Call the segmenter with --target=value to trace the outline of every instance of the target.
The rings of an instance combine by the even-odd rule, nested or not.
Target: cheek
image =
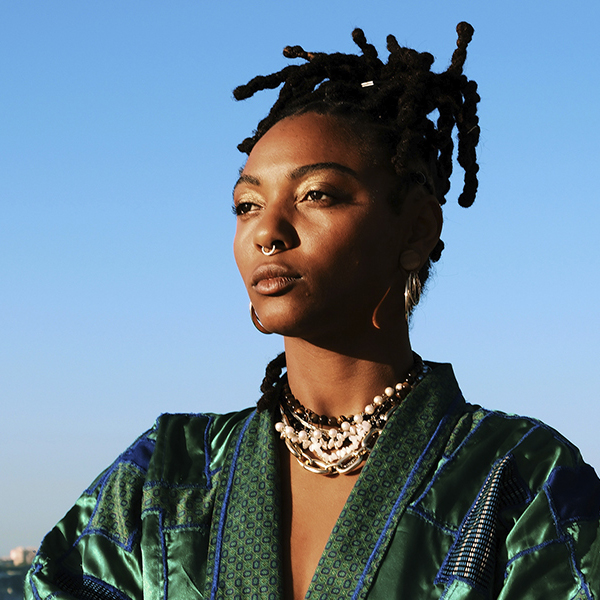
[[[240,227],[238,226],[235,233],[233,243],[233,249],[234,257],[238,270],[244,281],[246,280],[247,260],[247,252],[246,245],[243,241],[243,237],[240,230]]]
[[[318,271],[319,277],[328,293],[355,294],[368,295],[368,288],[374,289],[375,293],[379,293],[379,281],[388,280],[391,267],[391,248],[376,235],[369,235],[362,229],[351,231],[338,229],[338,235],[324,236],[316,242],[312,255],[315,267],[319,265]],[[326,239],[330,243],[323,243]]]
[[[375,294],[379,294],[381,287],[387,288],[398,269],[399,243],[397,232],[385,225],[375,227],[373,223],[366,222],[351,238],[346,241],[337,258],[338,269],[342,273],[346,272],[349,279],[348,285],[360,288],[368,287],[372,289]]]

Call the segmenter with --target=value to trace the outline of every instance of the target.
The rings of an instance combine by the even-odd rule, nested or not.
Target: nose
[[[282,202],[275,201],[269,203],[261,210],[261,214],[254,233],[254,242],[257,250],[262,252],[263,254],[268,255],[290,249],[298,245],[299,240],[297,232],[294,225],[294,220],[289,208]]]

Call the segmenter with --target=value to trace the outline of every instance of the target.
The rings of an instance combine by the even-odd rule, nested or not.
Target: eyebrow
[[[294,180],[298,179],[308,174],[319,171],[326,170],[335,170],[350,175],[358,180],[358,173],[351,168],[336,162],[321,162],[298,167],[289,174],[289,179]],[[235,192],[237,186],[244,183],[255,186],[261,186],[261,181],[257,177],[242,173],[240,168],[240,175],[233,188]]]
[[[351,168],[335,162],[323,162],[319,163],[316,163],[299,167],[293,170],[290,174],[290,179],[294,180],[304,176],[305,175],[316,171],[325,170],[335,170],[350,175],[355,178],[358,178],[358,174]]]
[[[244,183],[256,186],[260,186],[260,180],[253,176],[241,173],[241,168],[240,171],[240,175],[233,188],[235,190],[236,187],[241,184]]]

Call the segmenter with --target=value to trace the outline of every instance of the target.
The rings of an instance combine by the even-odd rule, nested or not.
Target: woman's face
[[[250,298],[264,326],[270,331],[314,341],[322,337],[355,335],[360,328],[370,327],[373,311],[398,273],[399,257],[404,247],[407,225],[402,214],[392,209],[390,198],[397,188],[397,183],[389,158],[361,144],[338,117],[309,113],[283,119],[272,127],[255,145],[234,189],[234,203],[237,215],[237,226],[234,243],[235,258]],[[266,257],[261,250],[276,246],[276,252]]]

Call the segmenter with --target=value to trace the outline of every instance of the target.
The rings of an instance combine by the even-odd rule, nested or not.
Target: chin
[[[303,338],[306,334],[306,328],[294,320],[273,318],[265,320],[267,322],[261,321],[267,330],[272,333],[286,337]]]

